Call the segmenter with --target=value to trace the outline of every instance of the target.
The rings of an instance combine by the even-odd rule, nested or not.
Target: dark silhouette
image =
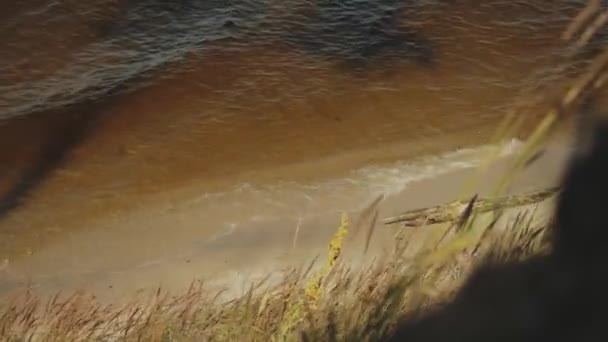
[[[502,264],[488,260],[485,265],[475,271],[453,301],[428,313],[414,313],[403,321],[389,341],[427,342],[446,341],[452,342],[499,341],[608,341],[608,330],[605,325],[608,320],[608,229],[607,221],[608,205],[608,121],[596,123],[581,132],[581,141],[570,163],[568,172],[563,180],[563,189],[560,195],[551,232],[553,247],[548,255],[534,257],[525,261]]]

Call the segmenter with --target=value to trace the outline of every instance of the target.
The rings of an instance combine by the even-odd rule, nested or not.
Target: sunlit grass
[[[159,289],[151,298],[134,300],[121,306],[102,306],[93,298],[83,293],[64,298],[56,297],[44,302],[32,294],[25,294],[0,308],[0,339],[11,341],[33,340],[52,341],[87,341],[120,339],[130,341],[196,341],[207,340],[230,341],[378,341],[387,336],[400,316],[406,311],[424,306],[449,295],[464,278],[467,272],[486,252],[471,253],[475,250],[487,251],[516,246],[530,246],[523,254],[531,253],[538,248],[543,226],[530,227],[529,220],[519,220],[500,233],[484,235],[482,233],[490,223],[481,219],[475,229],[463,230],[452,224],[436,226],[417,254],[408,257],[404,252],[408,247],[410,240],[404,238],[404,230],[396,226],[394,250],[360,269],[341,259],[350,220],[345,213],[330,244],[323,263],[317,269],[312,263],[305,267],[288,271],[278,284],[255,283],[241,296],[228,301],[219,301],[220,294],[206,290],[204,284],[193,284],[187,293],[171,295]],[[482,243],[484,248],[473,248]]]
[[[550,216],[537,215],[551,210],[552,196],[538,203],[527,203],[507,209],[499,207],[485,212],[476,210],[473,199],[465,209],[452,214],[448,223],[417,227],[430,230],[423,238],[412,239],[416,234],[398,223],[386,229],[393,229],[395,242],[392,250],[363,266],[355,265],[341,258],[345,248],[349,248],[345,238],[350,227],[349,217],[344,214],[319,269],[314,261],[303,267],[287,270],[278,283],[271,283],[266,280],[252,284],[243,295],[227,300],[222,299],[222,292],[211,291],[202,283],[193,283],[186,293],[170,294],[160,289],[149,298],[134,298],[131,302],[118,305],[102,305],[94,297],[81,293],[42,300],[29,291],[0,306],[0,340],[7,341],[225,341],[380,341],[389,335],[397,322],[407,312],[421,309],[450,298],[474,266],[490,258],[494,261],[503,262],[545,252],[549,247],[543,238],[549,226]],[[607,78],[604,67],[608,64],[608,53],[603,53],[590,66],[590,70],[568,89],[557,109],[551,109],[526,141],[524,146],[514,157],[510,168],[494,189],[492,196],[500,195],[539,152],[555,127],[574,104],[592,90],[600,87]],[[522,126],[522,118],[513,112],[497,129],[496,141],[502,141]],[[497,156],[491,154],[480,169],[479,177]],[[416,253],[407,253],[413,242],[421,239],[422,243],[416,247]],[[373,230],[373,224],[366,238],[366,252]],[[465,189],[470,190],[476,179],[472,179]],[[577,27],[568,29],[572,36]],[[377,212],[372,222],[376,222]]]

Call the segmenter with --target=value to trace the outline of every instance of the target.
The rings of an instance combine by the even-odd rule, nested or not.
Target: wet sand
[[[310,262],[316,255],[325,255],[327,243],[337,227],[340,217],[339,210],[299,218],[289,217],[266,218],[236,224],[210,234],[203,215],[204,209],[191,204],[185,196],[180,200],[191,205],[166,207],[170,203],[175,206],[176,200],[152,203],[114,219],[106,216],[89,226],[46,246],[32,255],[9,263],[0,282],[0,296],[5,297],[28,284],[40,294],[83,289],[91,291],[105,301],[127,297],[140,289],[150,290],[161,284],[167,290],[179,291],[188,286],[193,279],[203,279],[216,286],[228,286],[236,292],[249,281],[263,275],[276,273],[287,267],[297,266]],[[380,218],[393,216],[406,210],[435,205],[467,196],[475,189],[482,195],[489,191],[506,169],[510,158],[506,156],[496,162],[474,188],[465,189],[465,185],[476,175],[477,167],[467,167],[437,176],[410,183],[403,191],[389,195],[378,206]],[[519,193],[543,189],[556,184],[560,177],[568,150],[561,142],[552,146],[547,153],[516,180],[510,192]],[[370,253],[365,257],[378,257],[393,247],[395,228],[377,223]],[[357,229],[359,209],[350,210],[354,225],[346,247],[347,260],[360,260],[366,222]],[[293,246],[294,232],[300,224],[295,250]],[[260,205],[257,210],[264,211],[264,205]]]

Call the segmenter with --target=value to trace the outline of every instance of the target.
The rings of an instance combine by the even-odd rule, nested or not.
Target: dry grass
[[[0,306],[0,340],[7,341],[338,341],[381,341],[389,335],[397,321],[405,312],[418,309],[450,297],[474,265],[487,257],[503,262],[543,252],[547,246],[541,241],[549,223],[544,221],[534,223],[532,211],[522,211],[502,229],[494,229],[504,210],[501,206],[494,206],[482,213],[473,205],[467,205],[457,215],[449,214],[449,224],[434,230],[414,256],[405,256],[409,247],[405,229],[396,229],[394,250],[387,256],[361,268],[355,268],[340,258],[349,223],[345,215],[330,246],[325,266],[317,272],[312,263],[306,267],[288,270],[278,284],[256,283],[242,296],[228,301],[220,300],[221,293],[208,291],[203,283],[194,283],[186,293],[172,295],[160,289],[151,298],[139,298],[120,306],[103,306],[92,296],[82,293],[42,300],[28,292]],[[581,99],[600,87],[607,78],[608,52],[604,52],[572,86],[531,135],[526,146],[506,178],[496,186],[496,195],[508,187],[511,177],[530,163],[542,150],[543,143],[556,125]],[[583,45],[604,21],[604,13],[592,21],[593,14],[599,10],[596,0],[569,28],[564,36],[578,45]],[[508,132],[517,122],[515,115],[501,126],[501,131]],[[587,29],[579,27],[581,22],[590,22]],[[375,223],[378,214],[371,214]],[[366,239],[371,238],[371,228]]]
[[[395,247],[388,257],[358,270],[351,269],[339,259],[343,238],[347,232],[348,220],[345,216],[329,249],[325,266],[313,273],[313,263],[307,267],[288,271],[279,284],[267,285],[263,282],[251,285],[250,290],[241,297],[228,301],[219,301],[221,293],[207,292],[203,283],[193,284],[186,293],[172,296],[160,289],[150,298],[140,298],[120,306],[102,306],[91,296],[80,292],[67,297],[59,295],[44,302],[28,292],[0,308],[0,339],[6,341],[106,341],[113,340],[136,341],[347,341],[378,341],[386,337],[397,320],[405,310],[426,305],[440,292],[453,286],[472,265],[471,258],[478,258],[494,248],[476,248],[468,233],[456,233],[441,242],[430,238],[421,252],[410,258],[403,256],[408,242],[401,238],[403,231],[398,229]],[[530,227],[531,221],[522,216],[500,234],[486,234],[480,244],[511,250],[508,254],[512,258],[513,245],[518,247],[517,254],[522,257],[537,248],[543,226]],[[457,268],[461,274],[452,274]]]

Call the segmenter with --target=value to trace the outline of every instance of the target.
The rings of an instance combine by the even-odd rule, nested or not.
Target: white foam
[[[269,185],[257,186],[247,183],[237,185],[230,191],[205,195],[198,198],[199,205],[204,202],[204,211],[215,216],[224,215],[231,224],[229,229],[222,229],[220,235],[212,238],[216,240],[225,237],[233,233],[239,225],[247,222],[304,217],[330,212],[337,212],[358,210],[382,194],[386,197],[402,192],[410,183],[477,166],[492,152],[504,157],[520,149],[523,143],[516,138],[503,144],[496,146],[487,145],[475,148],[462,149],[441,155],[395,162],[387,165],[373,165],[352,171],[340,178],[328,179],[311,183],[302,183],[290,181],[284,181]]]

